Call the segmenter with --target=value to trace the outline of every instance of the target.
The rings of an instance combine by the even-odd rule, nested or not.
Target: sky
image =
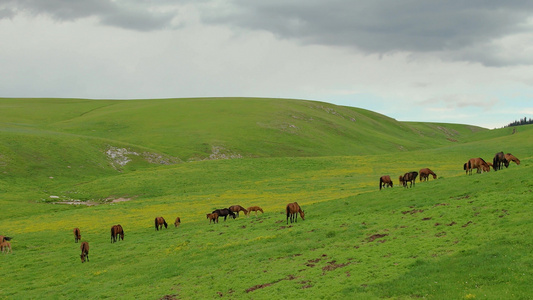
[[[468,124],[490,128],[499,128],[524,117],[533,118],[533,1],[507,1],[347,0],[99,0],[0,0],[0,97],[35,97],[113,99],[144,99],[198,97],[265,97],[315,100],[372,110],[401,121],[435,122]]]

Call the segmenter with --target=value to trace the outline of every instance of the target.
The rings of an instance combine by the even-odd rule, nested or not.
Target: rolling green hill
[[[0,235],[12,236],[13,253],[0,255],[0,299],[42,298],[187,299],[268,299],[277,298],[302,299],[380,299],[384,298],[481,299],[531,298],[532,262],[531,213],[533,153],[533,126],[521,126],[514,135],[511,129],[488,130],[470,125],[400,122],[371,111],[312,101],[277,99],[208,98],[121,101],[72,99],[0,99]],[[521,165],[512,164],[505,170],[466,176],[461,166],[472,156],[490,160],[497,151],[511,152],[521,159]],[[265,213],[209,225],[205,213],[235,204],[261,206]],[[429,166],[439,177],[407,189],[397,186],[399,174]],[[79,246],[72,238],[72,228],[80,227],[83,239],[91,243],[90,262],[79,263]],[[286,225],[285,204],[296,201],[304,208],[306,220]],[[180,215],[182,226],[155,231],[153,221],[156,216],[164,216],[170,224]],[[120,222],[126,233],[124,241],[110,244],[109,227]],[[396,186],[379,191],[377,183],[380,175],[390,174]],[[73,202],[79,205],[52,204],[56,202]]]

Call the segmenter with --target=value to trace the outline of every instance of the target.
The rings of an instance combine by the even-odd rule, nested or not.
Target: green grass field
[[[531,290],[533,255],[530,218],[533,212],[533,126],[517,127],[517,134],[510,129],[489,130],[469,125],[401,122],[373,112],[312,101],[276,99],[209,98],[122,101],[71,99],[0,99],[0,234],[12,237],[13,254],[0,254],[0,299],[77,299],[81,298],[146,299],[380,299],[532,299]],[[474,156],[491,160],[498,151],[511,152],[522,161],[500,171],[466,176],[462,164]],[[262,207],[266,213],[209,224],[205,213],[235,204]],[[439,177],[407,189],[398,186],[398,175],[425,167],[431,168]],[[296,201],[304,208],[306,220],[286,224],[285,204]],[[89,262],[81,263],[72,228],[80,227],[83,240],[90,243]],[[125,240],[110,244],[110,226],[119,223],[125,228]],[[396,186],[379,191],[379,176],[389,174]],[[154,227],[154,217],[164,216],[170,227],[157,232]],[[92,206],[59,204],[53,202],[71,202],[97,204]],[[172,224],[178,215],[183,222],[178,229]],[[129,201],[110,202],[122,198]]]

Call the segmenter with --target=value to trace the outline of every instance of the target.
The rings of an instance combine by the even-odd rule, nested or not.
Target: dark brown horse
[[[157,232],[160,229],[162,229],[163,225],[166,229],[168,225],[167,223],[163,217],[156,217],[155,220],[155,228]]]
[[[296,222],[297,222],[297,214],[299,213],[303,221],[304,220],[305,220],[304,216],[306,215],[297,202],[294,202],[292,203],[287,204],[286,208],[287,224],[288,224],[290,218],[291,223]]]
[[[81,258],[81,262],[84,263],[86,259],[89,261],[89,256],[88,258],[89,252],[89,246],[88,242],[84,241],[85,242],[82,242],[80,247],[81,251],[80,258]]]
[[[264,213],[262,208],[258,206],[253,206],[246,209],[248,210],[247,215],[249,216],[252,211],[254,211],[256,216],[257,216],[257,212],[260,211],[262,213]]]
[[[383,186],[384,187],[393,187],[393,182],[390,177],[389,175],[383,175],[385,176],[381,176],[380,179],[379,189],[381,190]]]
[[[239,212],[242,211],[243,211],[246,216],[248,212],[248,210],[247,210],[243,207],[239,205],[232,205],[234,206],[230,206],[229,209],[233,212],[237,214],[237,218],[239,216]]]
[[[75,238],[75,242],[77,243],[80,239],[81,241],[81,236],[80,229],[78,228],[74,228],[73,231]]]
[[[113,243],[117,241],[118,240],[120,241],[121,239],[124,240],[124,231],[121,225],[119,224],[111,227],[111,243]]]
[[[213,222],[214,223],[218,223],[218,219],[219,217],[217,213],[213,213],[209,214],[206,214],[207,218],[208,220],[209,218],[209,223],[210,225],[212,220]]]
[[[399,176],[399,181],[401,186],[402,185],[406,188],[407,188],[407,184],[409,181],[411,188],[416,182],[416,177],[418,176],[418,172],[414,171],[410,172],[408,172],[403,175],[404,176]]]
[[[175,227],[178,227],[179,226],[181,222],[180,217],[177,217],[174,224],[175,224]]]
[[[437,176],[433,171],[428,168],[424,168],[419,171],[420,178],[420,182],[429,180],[429,175],[432,175],[435,180],[437,177]]]
[[[226,221],[227,217],[229,216],[235,219],[236,217],[235,213],[234,213],[230,210],[228,208],[225,208],[221,209],[217,209],[211,213],[217,213],[218,217],[224,217],[224,221]]]
[[[518,165],[520,165],[520,160],[516,157],[510,153],[506,153],[508,154],[505,154],[505,158],[507,161],[509,163],[505,166],[508,167],[508,165],[511,161],[515,162]]]
[[[469,174],[471,175],[473,169],[477,169],[477,173],[485,172],[489,172],[490,168],[489,164],[485,162],[482,158],[471,158],[468,162],[464,164],[464,171],[465,169],[467,175]]]
[[[503,168],[503,166],[508,167],[509,165],[509,163],[505,156],[503,152],[500,152],[496,153],[493,159],[493,166],[494,172]]]

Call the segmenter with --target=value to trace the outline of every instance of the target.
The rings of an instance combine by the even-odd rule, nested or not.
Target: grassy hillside
[[[0,203],[0,234],[13,236],[13,254],[0,255],[0,298],[91,298],[196,299],[339,298],[374,299],[381,298],[484,299],[531,298],[532,262],[531,213],[533,153],[533,126],[521,126],[515,135],[508,129],[488,130],[465,125],[398,122],[374,112],[310,101],[251,99],[188,99],[145,101],[111,101],[35,99],[1,99],[0,104]],[[461,165],[473,156],[490,160],[497,151],[513,152],[523,162],[500,171],[466,176]],[[209,225],[204,214],[233,204],[263,206],[265,213]],[[397,186],[399,174],[429,166],[439,177],[406,189]],[[283,211],[287,202],[299,201],[306,213],[306,220],[287,225]],[[79,259],[79,244],[74,243],[72,228],[80,227],[83,239],[91,243],[90,262],[82,264]],[[91,206],[50,204],[67,200],[100,201],[124,197],[130,201]],[[183,225],[155,232],[153,218],[163,215],[170,224],[180,215]],[[127,233],[124,241],[110,244],[109,227],[120,222]],[[378,177],[389,173],[396,187],[378,191]],[[214,153],[225,154],[243,158],[202,160]],[[123,166],[120,158],[133,159]]]
[[[43,131],[63,133],[93,137],[155,149],[164,154],[177,157],[184,161],[204,159],[217,150],[221,153],[253,157],[323,156],[338,155],[359,155],[421,149],[427,147],[447,145],[455,141],[463,141],[474,132],[483,131],[483,129],[471,126],[442,124],[423,128],[416,124],[402,123],[370,111],[312,101],[277,99],[223,98],[179,99],[122,101],[51,99],[0,99],[0,114],[3,131]]]

